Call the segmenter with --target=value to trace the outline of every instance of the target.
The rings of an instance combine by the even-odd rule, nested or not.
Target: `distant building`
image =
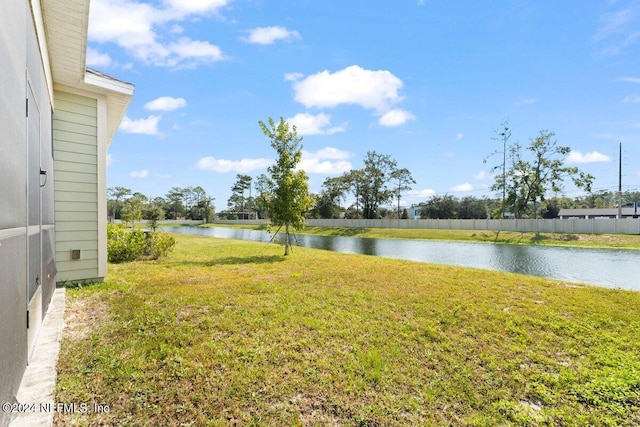
[[[585,208],[583,209],[561,209],[558,214],[558,218],[563,219],[579,218],[583,219],[596,218],[617,218],[618,214],[618,208]],[[624,205],[621,210],[621,218],[638,218],[639,214],[637,204],[633,204],[631,205]]]
[[[412,206],[408,208],[407,207],[408,214],[410,219],[412,219],[416,220],[421,219],[421,214],[422,206]]]

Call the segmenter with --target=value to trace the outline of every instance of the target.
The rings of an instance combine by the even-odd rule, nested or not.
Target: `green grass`
[[[476,242],[564,246],[581,247],[634,249],[640,249],[640,235],[604,234],[543,233],[503,231],[473,230],[412,229],[392,228],[326,227],[306,227],[305,229],[296,233],[337,236],[347,236],[367,238],[386,238],[419,239]],[[255,229],[266,229],[265,225],[221,224],[206,224],[204,227],[225,227]]]
[[[106,283],[67,291],[66,327],[60,356],[56,401],[109,405],[108,414],[56,414],[56,425],[133,426],[300,426],[305,425],[396,426],[590,425],[629,426],[640,425],[640,293],[578,285],[520,275],[434,265],[294,247],[291,257],[282,257],[280,246],[176,234],[176,251],[163,260],[110,265]]]

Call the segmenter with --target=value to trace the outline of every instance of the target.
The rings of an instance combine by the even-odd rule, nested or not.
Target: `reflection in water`
[[[549,263],[540,251],[528,251],[526,246],[510,245],[492,245],[493,252],[489,262],[493,266],[498,270],[513,271],[531,275],[548,276],[552,276],[554,272],[549,269]]]
[[[519,273],[635,290],[640,290],[640,251],[568,248],[564,247],[534,246],[480,243],[449,242],[421,240],[377,239],[336,236],[295,235],[292,242],[296,245],[345,253],[355,253],[433,263],[454,265]],[[273,236],[264,231],[219,227],[204,228],[196,227],[178,227],[167,230],[181,233],[203,235],[213,237],[269,242]]]

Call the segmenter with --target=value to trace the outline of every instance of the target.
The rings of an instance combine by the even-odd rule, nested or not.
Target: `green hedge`
[[[172,250],[175,245],[175,239],[166,233],[157,231],[151,232],[146,232],[140,229],[130,229],[121,224],[108,224],[107,229],[107,241],[108,261],[114,263],[128,262],[136,260],[149,259],[157,259],[168,254]]]

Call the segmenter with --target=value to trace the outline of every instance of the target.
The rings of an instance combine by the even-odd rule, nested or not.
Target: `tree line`
[[[208,195],[202,187],[172,187],[164,197],[149,198],[143,194],[124,187],[107,188],[107,208],[109,220],[121,220],[127,222],[134,222],[142,220],[148,220],[154,223],[166,219],[179,219],[211,221],[215,213],[214,198]]]
[[[266,195],[263,191],[261,196],[246,196],[243,202],[239,202],[236,212],[234,204],[228,210],[215,213],[214,205],[200,209],[194,209],[190,197],[180,198],[180,194],[190,193],[176,186],[169,191],[170,196],[150,198],[122,187],[108,189],[108,217],[126,221],[176,219],[202,220],[211,221],[215,218],[226,219],[242,219],[240,213],[245,211],[245,218],[256,218],[260,219],[269,218],[264,202]],[[399,216],[396,206],[379,206],[375,218],[404,219],[413,218],[413,210],[417,210],[422,219],[472,219],[501,218],[501,198],[467,196],[459,197],[449,194],[431,196],[428,200],[415,204],[410,215],[406,208],[401,208]],[[607,190],[600,190],[574,198],[564,197],[551,197],[539,203],[536,216],[543,218],[557,218],[560,209],[595,208],[616,208],[618,203],[618,192]],[[302,215],[306,218],[323,219],[346,218],[351,219],[364,217],[357,214],[356,203],[345,206],[330,203],[330,198],[322,195],[329,189],[324,188],[320,192],[311,194],[312,206]],[[640,191],[626,191],[622,193],[623,205],[629,205],[640,200]],[[208,211],[207,216],[201,214]],[[136,216],[135,211],[141,214]]]
[[[347,218],[377,218],[381,216],[393,215],[386,206],[393,201],[397,202],[397,215],[401,215],[400,202],[403,193],[412,189],[411,184],[416,184],[408,168],[397,168],[397,162],[389,155],[381,154],[375,151],[368,151],[364,159],[364,167],[360,169],[353,169],[338,177],[330,177],[325,180],[319,193],[311,193],[311,207],[304,215],[309,218],[337,218],[345,216],[345,211],[348,211]],[[234,183],[231,187],[231,194],[227,203],[227,210],[220,213],[222,217],[233,219],[266,218],[269,214],[265,208],[269,195],[269,175],[263,174],[255,178],[255,192],[252,184],[254,180],[251,176],[238,174]],[[342,204],[351,195],[356,202],[348,209],[343,208]]]
[[[282,224],[298,225],[300,218],[408,218],[414,214],[401,207],[401,199],[416,183],[409,169],[400,167],[390,155],[370,151],[365,154],[362,168],[348,171],[339,176],[326,178],[319,192],[311,194],[308,190],[308,179],[304,171],[296,170],[301,158],[301,137],[297,136],[296,129],[281,118],[276,124],[270,117],[267,123],[259,122],[261,129],[278,155],[276,163],[267,169],[267,173],[254,177],[237,173],[226,208],[217,214],[220,219],[275,219],[290,215]],[[512,141],[508,122],[504,122],[493,139],[503,143],[502,150],[495,150],[485,161],[497,154],[502,154],[502,162],[497,162],[491,170],[495,177],[491,190],[496,192],[496,198],[467,196],[458,198],[448,194],[436,195],[414,207],[422,218],[449,218],[462,219],[485,218],[555,218],[561,208],[592,208],[617,206],[617,194],[606,190],[595,193],[591,192],[594,177],[576,168],[565,165],[565,160],[571,149],[557,144],[553,132],[542,131],[526,145]],[[151,199],[122,187],[109,188],[108,210],[110,218],[128,221],[172,219],[188,219],[210,221],[215,214],[214,199],[199,187],[173,187],[165,196]],[[571,180],[576,187],[585,191],[586,195],[573,199],[548,195],[561,193],[565,180]],[[625,192],[622,203],[630,203],[640,199],[640,192]]]

